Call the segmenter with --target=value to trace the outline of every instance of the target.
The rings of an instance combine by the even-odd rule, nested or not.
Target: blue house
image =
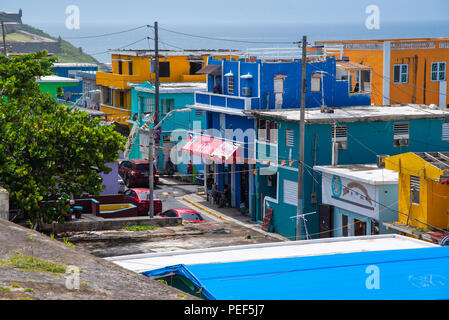
[[[200,155],[208,162],[205,168],[205,177],[212,176],[221,191],[227,186],[231,194],[230,205],[237,208],[243,203],[251,212],[256,208],[255,198],[256,190],[254,174],[256,156],[254,147],[256,139],[255,131],[256,125],[254,116],[248,112],[258,110],[271,110],[275,114],[287,109],[299,109],[301,99],[301,80],[302,66],[301,59],[292,58],[288,60],[257,59],[253,57],[241,58],[237,61],[217,60],[210,56],[207,66],[197,72],[207,74],[207,92],[196,92],[195,103],[190,107],[207,112],[206,125],[202,132],[196,132],[196,137],[203,135],[217,139],[212,145],[209,139],[199,139],[183,148],[188,152],[203,149]],[[306,69],[306,108],[369,105],[371,100],[369,91],[370,67],[346,61],[336,61],[334,57],[309,58]],[[367,83],[363,86],[364,91],[354,89],[354,72],[363,73]],[[219,146],[222,141],[227,153],[221,154],[221,158],[214,157],[211,145]],[[206,148],[200,147],[201,142]],[[276,140],[276,136],[270,138]]]
[[[57,75],[63,77],[74,78],[79,80],[83,80],[76,76],[77,71],[98,71],[98,65],[89,63],[55,63],[53,66],[53,72]],[[65,96],[64,97],[65,100],[69,99],[70,102],[75,102],[82,96],[83,92],[83,82],[81,81],[75,86],[65,87],[64,92]]]
[[[318,108],[306,110],[305,121],[304,169],[302,203],[302,217],[297,217],[298,191],[299,127],[300,113],[296,110],[254,110],[246,113],[255,117],[258,127],[256,177],[256,197],[255,202],[256,210],[252,211],[252,219],[262,222],[269,207],[272,212],[271,226],[273,231],[295,240],[298,231],[300,238],[317,238],[330,230],[323,230],[320,224],[320,206],[322,202],[321,181],[321,171],[313,171],[314,166],[365,164],[377,163],[378,155],[394,155],[407,152],[449,151],[449,139],[443,134],[444,124],[449,120],[449,112],[423,105],[395,105],[393,106],[373,106],[333,108],[331,112],[325,112]],[[277,139],[267,140],[268,133],[265,128],[276,128],[270,133]],[[337,228],[344,228],[345,224],[337,221]],[[342,185],[335,181],[335,188]]]
[[[194,109],[186,113],[173,113],[161,126],[162,129],[159,141],[158,156],[158,168],[165,171],[167,161],[169,157],[176,166],[179,173],[183,174],[187,174],[187,166],[191,160],[194,173],[203,170],[203,165],[200,159],[195,158],[181,152],[177,152],[173,151],[179,139],[187,139],[186,134],[194,129],[194,125],[199,128],[205,126],[205,113]],[[198,91],[206,91],[206,84],[199,82],[180,82],[178,83],[161,83],[159,89],[159,120],[163,119],[167,113],[173,110],[186,108],[186,105],[194,103],[194,93]],[[131,109],[132,119],[131,123],[137,127],[143,127],[148,121],[150,126],[154,125],[151,120],[154,115],[155,107],[155,87],[149,82],[145,82],[131,87]],[[136,134],[129,148],[129,159],[140,159],[145,158],[145,153],[148,143],[143,141],[144,136],[140,134],[138,130],[134,130]]]

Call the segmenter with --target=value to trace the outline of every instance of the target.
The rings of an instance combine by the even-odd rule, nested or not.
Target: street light
[[[170,116],[174,113],[190,112],[192,110],[189,108],[184,108],[182,109],[178,109],[168,112],[166,116],[159,122],[155,125],[149,129],[149,214],[150,218],[154,218],[154,191],[153,193],[154,185],[154,164],[153,160],[154,156],[154,133],[156,129],[160,127],[163,122]]]

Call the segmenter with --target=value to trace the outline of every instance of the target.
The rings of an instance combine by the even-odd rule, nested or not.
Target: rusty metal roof
[[[342,70],[346,71],[363,70],[370,70],[373,69],[369,66],[364,65],[357,63],[349,61],[337,61],[336,64],[336,68]]]
[[[208,65],[204,67],[203,68],[196,72],[196,74],[205,74],[220,75],[221,73],[222,68],[221,65]]]

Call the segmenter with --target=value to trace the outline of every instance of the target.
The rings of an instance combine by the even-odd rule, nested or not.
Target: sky
[[[0,11],[12,11],[17,12],[20,7],[23,11],[23,22],[32,25],[49,24],[53,23],[64,25],[67,15],[65,11],[68,5],[75,5],[79,7],[80,13],[80,22],[88,24],[107,24],[138,25],[152,23],[156,21],[167,24],[208,24],[219,23],[248,24],[311,23],[329,22],[334,23],[363,22],[367,17],[365,10],[368,5],[377,5],[380,10],[380,17],[384,22],[425,21],[448,20],[449,0],[443,0],[321,0],[317,1],[291,0],[232,0],[222,1],[200,0],[131,0],[127,1],[105,0],[0,0]]]

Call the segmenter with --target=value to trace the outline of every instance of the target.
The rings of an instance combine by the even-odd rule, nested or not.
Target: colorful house
[[[177,165],[178,172],[186,174],[189,161],[193,161],[194,171],[204,170],[201,161],[196,161],[187,155],[181,152],[172,152],[172,150],[178,142],[178,135],[182,138],[186,138],[182,131],[192,131],[195,124],[198,128],[205,127],[205,117],[204,112],[192,109],[192,112],[182,113],[173,113],[161,126],[161,134],[159,138],[158,168],[165,171],[168,158],[170,157],[172,162]],[[182,109],[194,102],[194,93],[200,91],[206,91],[206,82],[177,82],[175,83],[161,83],[159,90],[159,119],[162,120],[168,112],[178,109]],[[141,127],[154,115],[155,109],[155,86],[148,82],[132,87],[131,92],[132,105],[131,113],[133,117],[133,122],[136,126]],[[129,159],[141,159],[147,155],[148,142],[144,142],[144,137],[136,130],[136,135],[130,145]],[[175,130],[181,130],[176,134]]]
[[[52,67],[52,71],[57,75],[62,77],[66,77],[80,80],[77,85],[72,86],[68,86],[64,88],[64,99],[67,99],[72,102],[76,102],[82,95],[84,86],[83,84],[83,80],[76,75],[77,71],[88,71],[93,72],[98,71],[98,65],[89,63],[55,63]]]
[[[154,50],[116,50],[118,51],[111,51],[112,72],[97,72],[96,78],[97,84],[101,86],[101,110],[110,115],[111,118],[122,124],[130,124],[126,121],[131,119],[131,86],[149,81],[154,83],[155,75],[152,65],[154,58]],[[170,82],[204,82],[206,76],[195,74],[206,62],[209,55],[217,55],[220,57],[227,57],[226,52],[215,50],[206,51],[202,50],[179,51],[161,50],[159,61],[159,79],[161,83]]]
[[[318,216],[320,222],[319,237],[363,236],[390,233],[394,232],[387,230],[383,223],[398,220],[398,173],[384,168],[376,164],[354,164],[356,165],[314,166],[314,170],[319,171],[322,179],[321,184],[322,188],[321,197],[323,203],[319,205]]]
[[[333,53],[340,57],[346,56],[352,61],[372,67],[372,102],[376,105],[383,105],[404,103],[433,104],[445,110],[449,104],[449,89],[447,85],[447,68],[449,61],[449,38],[415,38],[413,39],[395,39],[361,40],[316,41],[315,45],[322,45],[328,54]]]
[[[449,152],[410,152],[384,158],[385,167],[399,173],[399,184],[398,188],[399,200],[399,209],[400,215],[388,225],[391,228],[413,236],[418,237],[424,232],[431,231],[440,231],[444,235],[449,235],[449,194]],[[445,122],[442,126],[446,126]]]
[[[237,208],[243,203],[251,212],[255,207],[256,188],[253,172],[256,157],[254,153],[256,123],[252,114],[246,113],[255,110],[272,110],[274,114],[281,113],[286,109],[299,109],[301,97],[301,78],[302,66],[301,59],[296,58],[286,59],[257,59],[250,57],[232,61],[209,59],[207,66],[198,72],[207,74],[207,92],[196,92],[195,103],[189,107],[206,112],[207,126],[201,131],[194,133],[195,140],[184,147],[184,151],[194,153],[208,162],[205,168],[205,177],[212,176],[221,191],[227,185],[231,193],[230,205]],[[370,104],[370,95],[369,91],[351,93],[348,79],[338,78],[337,73],[345,71],[338,69],[340,64],[345,69],[349,64],[355,69],[370,71],[368,67],[336,60],[332,57],[324,60],[323,55],[320,59],[309,57],[306,69],[307,88],[306,93],[307,108],[364,105]],[[268,145],[277,142],[277,135],[270,136],[270,129],[277,131],[276,122],[262,122],[258,126],[267,131],[263,138],[259,136],[259,143],[263,141]]]
[[[304,237],[308,233],[311,238],[319,236],[319,206],[322,202],[321,184],[318,172],[312,170],[314,166],[362,164],[377,163],[377,155],[394,155],[410,151],[425,152],[436,150],[449,151],[449,140],[445,134],[446,122],[449,117],[449,112],[422,105],[398,105],[396,106],[373,106],[333,108],[331,112],[323,112],[319,109],[308,109],[305,116],[303,200],[302,211],[307,221],[298,232]],[[263,222],[268,206],[273,210],[271,225],[274,231],[288,237],[295,238],[298,224],[297,209],[299,141],[299,131],[300,113],[296,110],[254,110],[249,113],[256,118],[256,124],[268,127],[263,121],[270,121],[269,127],[277,129],[272,133],[276,138],[267,149],[266,136],[259,128],[257,142],[256,187],[255,209],[252,213],[252,220]]]
[[[68,87],[72,87],[79,84],[79,80],[71,78],[54,75],[50,75],[48,76],[44,76],[36,79],[36,83],[38,83],[43,93],[50,93],[53,98],[62,99],[60,100],[66,101],[64,98],[64,89]]]

